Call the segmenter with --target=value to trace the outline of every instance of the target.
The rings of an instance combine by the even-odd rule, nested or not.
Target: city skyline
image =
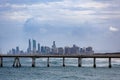
[[[82,47],[91,45],[94,49],[95,52],[120,52],[120,22],[119,24],[120,16],[120,0],[1,0],[0,3],[0,52],[5,53],[7,52],[7,50],[11,49],[11,46],[16,47],[16,45],[21,46],[22,50],[26,50],[27,45],[26,40],[30,38],[32,38],[42,43],[42,44],[50,46],[52,41],[56,41],[58,46],[71,46],[72,44],[76,44],[82,46]]]
[[[46,45],[42,46],[44,45],[42,45],[34,39],[30,40],[32,39],[28,39],[28,48],[25,49],[27,50],[24,50],[20,49],[20,46],[16,46],[16,48],[13,48],[6,53],[9,54],[93,54],[94,52],[93,48],[90,46],[86,47],[82,47],[84,48],[78,46],[78,45],[73,44],[73,46],[69,46],[57,47],[55,41],[53,41],[53,43],[51,47],[50,47]]]

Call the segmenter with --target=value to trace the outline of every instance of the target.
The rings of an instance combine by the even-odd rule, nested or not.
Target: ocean
[[[0,70],[0,80],[120,80],[120,60],[118,59],[112,59],[112,68],[108,68],[108,59],[97,59],[96,63],[97,65],[97,67],[95,68],[93,68],[93,59],[82,59],[82,67],[78,67],[77,61],[79,60],[75,59],[65,59],[65,61],[66,67],[62,67],[62,59],[58,59],[50,58],[50,67],[47,67],[47,59],[41,58],[36,60],[36,67],[31,67],[31,59],[26,59],[22,58],[20,59],[22,66],[23,67],[18,68],[14,68],[12,67],[13,61],[13,59],[4,59],[4,67],[1,67]]]

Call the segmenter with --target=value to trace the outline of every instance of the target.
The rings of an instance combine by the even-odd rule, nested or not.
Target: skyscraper
[[[17,45],[16,50],[16,54],[19,54],[20,53],[19,48]]]
[[[65,53],[63,54],[70,54],[71,52],[71,48],[69,47],[65,47]]]
[[[43,46],[41,46],[41,53],[44,54],[45,54],[45,47]]]
[[[13,47],[12,49],[12,54],[15,54],[16,52],[16,51]]]
[[[53,42],[52,49],[52,53],[57,53],[57,50],[56,45],[54,40]]]
[[[73,45],[73,47],[71,49],[71,54],[79,54],[80,52],[79,47],[75,45]]]
[[[56,48],[56,45],[54,40],[53,43],[52,48]]]
[[[93,50],[92,47],[87,47],[86,49],[86,53],[90,53],[88,54],[93,53],[95,52]]]
[[[31,40],[29,38],[29,49],[31,52]]]
[[[48,54],[50,53],[50,48],[46,46],[45,47],[45,53]]]
[[[40,43],[38,43],[38,53],[42,52],[40,50]]]
[[[63,54],[64,53],[64,49],[61,47],[59,47],[58,50],[58,54]]]
[[[28,49],[28,53],[31,53],[31,40],[29,39]]]
[[[33,40],[33,53],[36,53],[36,40]]]

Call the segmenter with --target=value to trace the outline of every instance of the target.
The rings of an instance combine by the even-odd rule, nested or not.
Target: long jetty
[[[35,67],[36,65],[36,61],[35,63],[36,58],[47,58],[47,67],[49,67],[50,66],[49,61],[50,58],[62,58],[63,66],[63,67],[67,66],[65,64],[65,58],[77,58],[78,60],[78,67],[81,67],[82,65],[82,59],[85,58],[92,58],[93,60],[93,67],[96,68],[96,59],[99,58],[107,58],[108,60],[108,67],[111,68],[112,67],[111,63],[111,59],[114,58],[120,58],[120,53],[101,53],[103,54],[99,53],[95,53],[93,54],[73,54],[75,55],[66,54],[62,55],[64,54],[49,54],[45,55],[37,54],[0,54],[0,67],[3,67],[3,58],[14,58],[13,65],[11,66],[16,67],[21,67],[20,58],[31,58],[32,60],[32,67]]]

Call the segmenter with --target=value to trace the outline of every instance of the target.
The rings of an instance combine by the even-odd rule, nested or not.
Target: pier
[[[107,58],[108,60],[108,67],[111,68],[112,67],[111,62],[112,62],[111,59],[114,58],[120,58],[120,53],[103,53],[105,54],[96,53],[94,54],[79,54],[71,55],[65,54],[67,55],[63,54],[65,55],[61,54],[62,55],[58,54],[60,55],[55,54],[57,55],[51,54],[44,55],[38,54],[15,54],[17,55],[9,54],[10,55],[6,54],[0,54],[0,67],[3,67],[3,62],[4,58],[14,58],[14,60],[12,66],[15,67],[20,67],[23,65],[20,63],[20,59],[25,58],[31,58],[32,59],[31,66],[34,67],[36,66],[36,61],[35,63],[36,58],[47,58],[47,67],[50,67],[50,64],[49,59],[52,58],[62,58],[63,62],[62,60],[63,64],[63,67],[67,66],[65,64],[65,58],[77,58],[78,60],[78,67],[82,67],[82,59],[85,58],[92,58],[93,60],[93,67],[96,68],[97,67],[96,64],[97,64],[96,61],[97,58]]]

